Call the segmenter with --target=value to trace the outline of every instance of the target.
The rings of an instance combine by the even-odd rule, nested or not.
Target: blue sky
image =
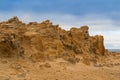
[[[88,25],[90,28],[90,33],[91,35],[100,34],[104,36],[105,38],[105,46],[108,48],[120,48],[120,37],[119,39],[120,33],[120,0],[0,0],[0,21],[6,20],[12,17],[13,16],[18,16],[20,19],[21,20],[27,23],[30,21],[35,21],[39,22],[45,20],[45,19],[49,19],[55,24],[60,24],[61,27],[65,29],[68,29],[72,27],[79,27],[83,25]]]
[[[75,15],[82,15],[90,13],[100,13],[104,14],[103,13],[112,15],[115,12],[120,12],[120,1],[118,0],[33,0],[35,1],[31,0],[1,0],[0,5],[0,11],[27,11],[41,13],[51,12],[60,13],[67,13]]]

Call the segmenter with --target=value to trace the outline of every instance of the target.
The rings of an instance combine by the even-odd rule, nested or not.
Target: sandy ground
[[[57,59],[53,61],[39,62],[33,62],[20,59],[21,60],[4,59],[0,59],[0,80],[120,80],[120,65],[113,66],[109,67],[111,66],[96,67],[91,65],[91,66],[86,65],[80,62],[76,64],[72,64],[62,59]]]

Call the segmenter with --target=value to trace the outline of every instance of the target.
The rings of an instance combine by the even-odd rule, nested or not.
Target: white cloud
[[[21,21],[22,19],[22,21],[27,23],[30,22],[35,21],[40,22],[44,20],[49,19],[54,23],[52,24],[58,24],[63,28],[68,30],[72,27],[79,27],[83,25],[88,25],[90,29],[90,34],[92,35],[99,34],[104,36],[105,42],[105,46],[108,48],[120,48],[120,36],[119,38],[120,34],[120,26],[119,21],[114,20],[112,19],[108,16],[103,14],[103,15],[95,14],[91,14],[80,16],[72,15],[68,14],[50,13],[39,14],[41,13],[24,12],[22,13],[20,12],[14,12],[10,13],[4,12],[0,12],[0,21],[6,20],[12,17],[13,16],[18,16]]]

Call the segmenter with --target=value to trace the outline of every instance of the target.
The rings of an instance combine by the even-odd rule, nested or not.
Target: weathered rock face
[[[70,57],[75,57],[76,55],[83,54],[88,54],[101,55],[105,55],[104,41],[103,36],[98,36],[100,35],[94,36],[90,36],[88,32],[89,27],[87,26],[83,26],[79,28],[72,28],[68,31],[65,30],[60,28],[59,25],[54,25],[48,20],[41,22],[43,23],[32,22],[28,24],[25,24],[20,21],[19,20],[17,17],[14,17],[5,22],[1,22],[0,25],[0,55],[2,55],[7,56],[5,55],[10,55],[14,56],[14,55],[26,57],[36,59],[49,59],[54,58],[67,56]]]

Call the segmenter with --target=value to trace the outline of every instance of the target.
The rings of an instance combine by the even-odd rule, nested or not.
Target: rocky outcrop
[[[25,58],[30,58],[34,60],[41,60],[52,59],[60,57],[62,57],[66,59],[70,57],[76,57],[76,55],[85,55],[83,54],[90,55],[95,55],[104,56],[105,54],[104,40],[103,36],[99,35],[94,36],[90,36],[88,31],[89,27],[87,26],[83,26],[79,28],[72,28],[68,31],[65,30],[60,28],[59,25],[54,25],[48,20],[44,21],[40,23],[35,22],[31,22],[28,24],[22,23],[17,17],[13,17],[7,21],[1,22],[0,25],[0,55],[5,57],[6,55],[9,56],[21,56]]]

